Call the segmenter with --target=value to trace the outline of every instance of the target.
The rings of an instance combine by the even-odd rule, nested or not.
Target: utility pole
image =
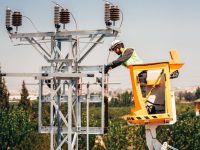
[[[105,120],[104,116],[105,112],[104,95],[104,65],[92,66],[85,66],[81,65],[81,62],[86,59],[89,53],[105,38],[112,37],[116,38],[119,32],[119,28],[114,27],[111,22],[111,21],[115,22],[120,19],[119,7],[111,7],[107,1],[105,7],[105,19],[106,27],[105,29],[86,30],[67,30],[67,24],[70,23],[70,17],[72,14],[66,9],[57,4],[54,8],[54,22],[56,31],[50,32],[42,32],[28,33],[18,32],[18,28],[22,25],[22,13],[13,11],[7,7],[6,12],[6,28],[11,39],[31,45],[47,62],[49,66],[41,66],[41,73],[7,73],[1,74],[7,77],[33,77],[39,81],[38,123],[38,129],[40,133],[50,133],[50,150],[60,150],[66,142],[69,150],[74,149],[78,149],[78,144],[79,135],[87,135],[87,149],[89,149],[89,134],[104,134],[104,130]],[[89,115],[90,103],[100,103],[101,119],[100,127],[90,127],[89,122],[90,118]],[[43,104],[48,104],[50,108],[50,120],[49,125],[44,124],[43,111]],[[94,85],[100,87],[101,95],[91,95],[90,92]],[[86,103],[86,125],[83,124],[83,113],[82,104]],[[81,38],[87,39],[86,44],[80,48]],[[101,88],[96,80],[97,77],[102,78]],[[47,49],[47,44],[50,44],[51,49]],[[91,80],[89,83],[83,83],[87,80]],[[48,93],[44,92],[47,88]],[[64,111],[60,108],[63,108],[67,111]],[[87,91],[86,95],[83,91]],[[14,26],[17,29],[14,31]]]

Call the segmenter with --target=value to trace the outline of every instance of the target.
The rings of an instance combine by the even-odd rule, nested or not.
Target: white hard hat
[[[109,50],[111,51],[114,47],[120,44],[123,44],[123,42],[119,40],[114,40],[111,44],[111,46]]]

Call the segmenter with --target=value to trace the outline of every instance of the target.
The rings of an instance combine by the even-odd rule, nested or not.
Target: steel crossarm
[[[89,30],[81,30],[67,31],[65,30],[57,32],[44,32],[28,33],[11,33],[10,36],[12,38],[26,38],[39,37],[43,38],[44,37],[56,37],[54,38],[58,40],[58,39],[67,38],[70,36],[87,35],[94,35],[103,34],[107,37],[111,37],[117,35],[119,31],[120,30],[108,28],[106,29]]]

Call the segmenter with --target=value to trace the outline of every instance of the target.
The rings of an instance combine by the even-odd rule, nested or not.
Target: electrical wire
[[[79,38],[80,37],[76,36],[77,47],[76,56],[80,51],[79,42]],[[73,14],[70,12],[71,15],[75,23],[76,29],[77,31],[78,29],[78,25],[76,20]]]
[[[107,65],[108,63],[111,52],[110,50],[107,58]]]
[[[120,30],[121,28],[123,23],[123,19],[124,15],[123,17],[123,12],[120,8],[121,16],[121,22],[119,28]]]
[[[33,22],[30,18],[26,16],[21,16],[29,20],[36,31],[40,33],[40,32],[37,28]]]
[[[57,5],[63,9],[64,9],[62,6],[54,1],[50,1],[53,3],[56,5]]]
[[[77,31],[78,29],[78,25],[76,20],[73,14],[70,12],[71,15],[75,23],[76,29]]]
[[[123,22],[123,12],[120,8],[121,16],[121,22],[119,26],[119,31],[121,29]],[[109,51],[107,59],[107,64],[110,63],[108,62],[110,57],[111,51]],[[102,0],[106,3],[107,2],[111,4],[111,5],[115,5],[110,2],[105,0]],[[107,75],[107,83],[109,80],[109,75]],[[117,33],[116,36],[115,36],[113,41],[116,40],[117,36]]]
[[[29,17],[23,15],[21,16],[29,20],[34,28],[38,33],[41,33],[38,29],[34,23]],[[48,47],[46,42],[44,40],[44,43],[46,47],[49,51],[51,51],[49,47]]]

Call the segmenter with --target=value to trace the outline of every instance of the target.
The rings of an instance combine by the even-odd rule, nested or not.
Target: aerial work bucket
[[[184,65],[181,63],[179,63],[178,55],[176,51],[171,51],[171,61],[161,62],[151,63],[132,65],[129,66],[130,73],[132,85],[132,90],[134,97],[133,102],[134,100],[134,108],[131,109],[131,113],[127,117],[128,123],[133,124],[142,124],[154,122],[155,123],[168,123],[173,122],[176,118],[175,102],[173,93],[171,91],[170,79],[178,77],[178,69]]]

